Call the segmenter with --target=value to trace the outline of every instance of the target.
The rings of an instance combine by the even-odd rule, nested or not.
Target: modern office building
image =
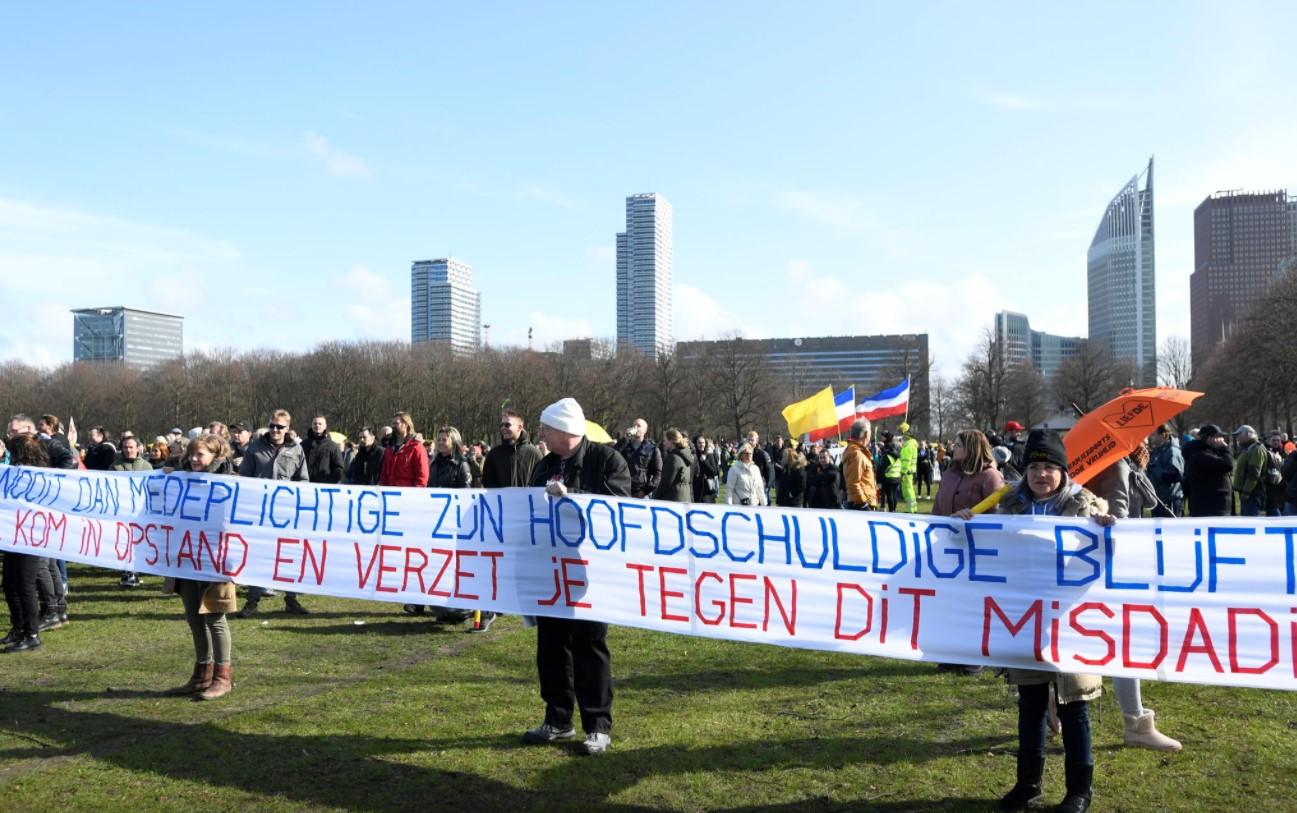
[[[736,339],[680,342],[676,346],[676,357],[682,360],[716,358],[734,349],[739,355],[764,357],[772,369],[792,383],[795,397],[807,396],[829,385],[839,391],[855,385],[857,401],[898,383],[908,374],[912,383],[912,412],[926,410],[928,395],[929,344],[927,334],[756,339]]]
[[[413,262],[411,270],[411,340],[414,344],[432,342],[449,345],[456,353],[476,353],[481,347],[481,294],[472,286],[472,267],[468,264],[453,257]]]
[[[626,198],[626,231],[616,234],[617,311],[617,347],[632,347],[648,356],[655,357],[671,353],[674,346],[672,335],[672,292],[673,218],[671,204],[657,193],[641,193]]]
[[[143,369],[183,355],[183,317],[170,314],[113,306],[72,310],[74,321],[74,362],[120,362],[132,367]]]
[[[1191,334],[1190,341],[1192,362],[1195,369],[1201,366],[1253,304],[1262,299],[1271,283],[1290,268],[1297,253],[1297,197],[1291,197],[1283,190],[1261,192],[1228,191],[1215,193],[1204,200],[1194,211],[1194,269],[1190,281]]]
[[[994,324],[995,339],[1005,348],[1005,358],[1007,365],[1027,361],[1043,376],[1047,383],[1052,380],[1063,360],[1075,354],[1084,340],[1080,337],[1068,337],[1032,330],[1027,315],[1003,310],[995,315]]]
[[[1156,342],[1153,158],[1149,159],[1146,170],[1129,181],[1108,204],[1088,252],[1088,338],[1107,350],[1115,360],[1133,362],[1138,386],[1154,386],[1157,379]]]

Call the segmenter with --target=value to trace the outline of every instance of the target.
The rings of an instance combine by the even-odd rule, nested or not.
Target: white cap
[[[586,432],[585,416],[581,407],[575,399],[568,397],[560,400],[550,405],[543,410],[541,416],[541,423],[559,431],[578,436],[584,436]]]

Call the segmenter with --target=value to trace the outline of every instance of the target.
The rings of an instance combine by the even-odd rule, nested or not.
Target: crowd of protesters
[[[1279,430],[1263,437],[1247,424],[1228,434],[1212,423],[1179,435],[1170,425],[1160,426],[1130,454],[1082,488],[1068,479],[1066,453],[1058,433],[1009,421],[1000,432],[965,429],[946,442],[917,439],[906,422],[875,437],[870,420],[856,420],[841,441],[787,443],[779,436],[763,446],[757,431],[730,442],[667,427],[655,440],[645,420],[636,418],[610,445],[591,441],[580,405],[568,397],[543,411],[538,439],[528,435],[524,416],[506,409],[500,417],[498,440],[466,443],[456,427],[442,425],[426,440],[408,412],[397,412],[386,426],[362,426],[353,439],[329,430],[327,417],[316,414],[300,436],[286,410],[274,410],[262,427],[216,421],[186,432],[177,427],[150,442],[126,430],[114,440],[104,426],[89,427],[84,443],[54,415],[14,415],[8,423],[0,464],[118,471],[179,470],[278,480],[437,488],[544,487],[551,495],[582,492],[667,501],[914,513],[920,497],[931,498],[933,514],[969,519],[988,498],[1010,487],[995,509],[1002,513],[1092,517],[1102,525],[1133,517],[1297,515],[1297,446]],[[523,736],[531,744],[574,738],[573,715],[578,710],[586,736],[581,751],[600,754],[611,744],[612,688],[606,624],[582,620],[539,618],[536,660],[546,718]],[[1021,810],[1040,798],[1047,730],[1061,731],[1065,751],[1066,811],[1087,809],[1093,766],[1087,703],[1099,695],[1101,680],[1095,676],[1011,669],[1007,677],[1019,690],[1019,753],[1016,785],[1000,803],[1004,810]],[[194,643],[195,663],[191,678],[171,691],[201,699],[221,698],[232,689],[230,614],[237,608],[234,584],[167,578],[162,589],[179,595]],[[6,551],[2,579],[12,627],[1,643],[6,654],[40,648],[40,634],[69,623],[67,572],[62,560]],[[1114,678],[1128,745],[1179,751],[1180,743],[1156,730],[1152,711],[1142,707],[1139,680]],[[462,623],[473,617],[473,631],[488,631],[495,613],[405,604],[404,611],[440,623]],[[251,585],[239,617],[253,616],[272,591]],[[285,592],[285,612],[309,614],[296,594]],[[942,663],[940,669],[975,676],[981,667]],[[123,573],[122,587],[139,587],[139,574]]]

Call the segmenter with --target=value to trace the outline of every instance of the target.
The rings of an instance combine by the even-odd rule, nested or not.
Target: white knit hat
[[[544,409],[541,415],[541,423],[559,431],[583,437],[586,433],[586,423],[584,414],[582,409],[575,399],[568,397],[555,402]]]

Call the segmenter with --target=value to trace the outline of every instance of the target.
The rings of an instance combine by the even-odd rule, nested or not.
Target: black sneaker
[[[69,617],[68,613],[65,611],[58,614],[60,626],[64,626],[70,623]]]
[[[5,653],[13,653],[17,652],[30,651],[41,647],[42,643],[38,635],[30,635],[17,642],[5,647],[2,651]]]
[[[474,626],[470,628],[469,632],[477,632],[479,633],[488,631],[490,627],[498,616],[495,612],[482,611],[479,622]]]
[[[285,603],[285,611],[290,614],[303,615],[309,614],[310,611],[306,608],[295,598],[286,598]]]
[[[258,613],[258,601],[248,601],[243,608],[236,613],[237,617],[242,618],[249,618]]]
[[[426,609],[425,605],[409,604],[404,604],[402,608],[403,612],[409,615],[419,616],[425,614]]]
[[[15,627],[10,630],[6,637],[0,640],[0,647],[7,646],[18,642],[22,640],[24,636],[19,628]]]
[[[60,619],[59,614],[55,612],[51,612],[41,617],[38,626],[38,631],[45,631],[57,629],[64,625]]]
[[[575,729],[570,725],[565,727],[555,726],[548,723],[542,723],[541,725],[525,732],[522,738],[524,743],[531,744],[542,744],[554,742],[560,740],[570,740],[575,736]]]

